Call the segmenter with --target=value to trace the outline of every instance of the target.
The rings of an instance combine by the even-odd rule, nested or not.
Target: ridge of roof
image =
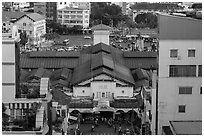
[[[103,24],[99,24],[97,25],[92,27],[91,30],[112,30],[113,28],[109,26]]]

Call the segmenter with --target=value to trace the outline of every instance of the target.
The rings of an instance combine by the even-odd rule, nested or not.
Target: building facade
[[[89,10],[85,10],[77,8],[66,7],[61,9],[60,8],[57,12],[57,15],[58,21],[60,24],[65,25],[69,27],[77,26],[81,26],[81,27],[85,28],[89,27],[90,12]]]
[[[32,44],[37,45],[43,40],[43,39],[40,37],[46,33],[46,22],[44,16],[41,15],[37,13],[29,13],[31,14],[27,14],[21,17],[14,22],[14,25],[17,26],[18,30],[19,33],[23,31],[25,31],[26,32],[28,37]]]
[[[169,126],[171,121],[202,121],[202,57],[202,21],[190,18],[185,18],[167,15],[159,15],[159,67],[158,90],[158,134],[164,134],[164,126]],[[185,122],[190,123],[192,122]]]
[[[57,18],[57,3],[55,2],[35,2],[34,5],[34,12],[37,13],[38,13],[46,17],[46,20],[51,21],[52,21],[56,22]]]

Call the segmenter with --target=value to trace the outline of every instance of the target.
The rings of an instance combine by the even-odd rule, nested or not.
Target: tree
[[[3,102],[2,105],[2,130],[5,130],[6,126],[9,125],[8,119],[9,121],[9,115],[8,115],[5,113],[6,109],[5,105],[4,104]]]
[[[93,2],[92,4],[91,11],[92,11],[90,16],[90,20],[92,21],[89,21],[94,23],[92,24],[96,24],[100,22],[101,20],[103,24],[110,25],[115,27],[117,26],[119,22],[123,20],[123,17],[121,8],[117,5],[109,3],[103,2]]]
[[[57,33],[47,33],[43,35],[42,38],[45,38],[47,40],[53,40],[61,38],[59,37],[61,36]]]
[[[20,33],[20,45],[21,43],[24,47],[25,45],[26,44],[28,40],[28,35],[27,37],[26,31],[24,31]]]
[[[140,14],[135,17],[135,21],[138,28],[145,28],[146,27],[151,28],[155,28],[159,25],[158,24],[157,16],[151,13],[143,13],[141,14]]]

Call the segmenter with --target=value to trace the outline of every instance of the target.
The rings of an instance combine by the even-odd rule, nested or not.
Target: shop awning
[[[107,111],[114,112],[115,112],[115,109],[112,107],[106,106],[108,105],[101,105],[93,108],[93,112]]]

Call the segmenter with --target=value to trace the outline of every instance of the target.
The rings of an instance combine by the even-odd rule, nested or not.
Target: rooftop
[[[174,131],[176,135],[202,135],[202,121],[170,121],[170,124],[173,130],[173,133]]]
[[[97,25],[92,27],[91,30],[112,30],[113,28],[103,24],[99,24]]]

